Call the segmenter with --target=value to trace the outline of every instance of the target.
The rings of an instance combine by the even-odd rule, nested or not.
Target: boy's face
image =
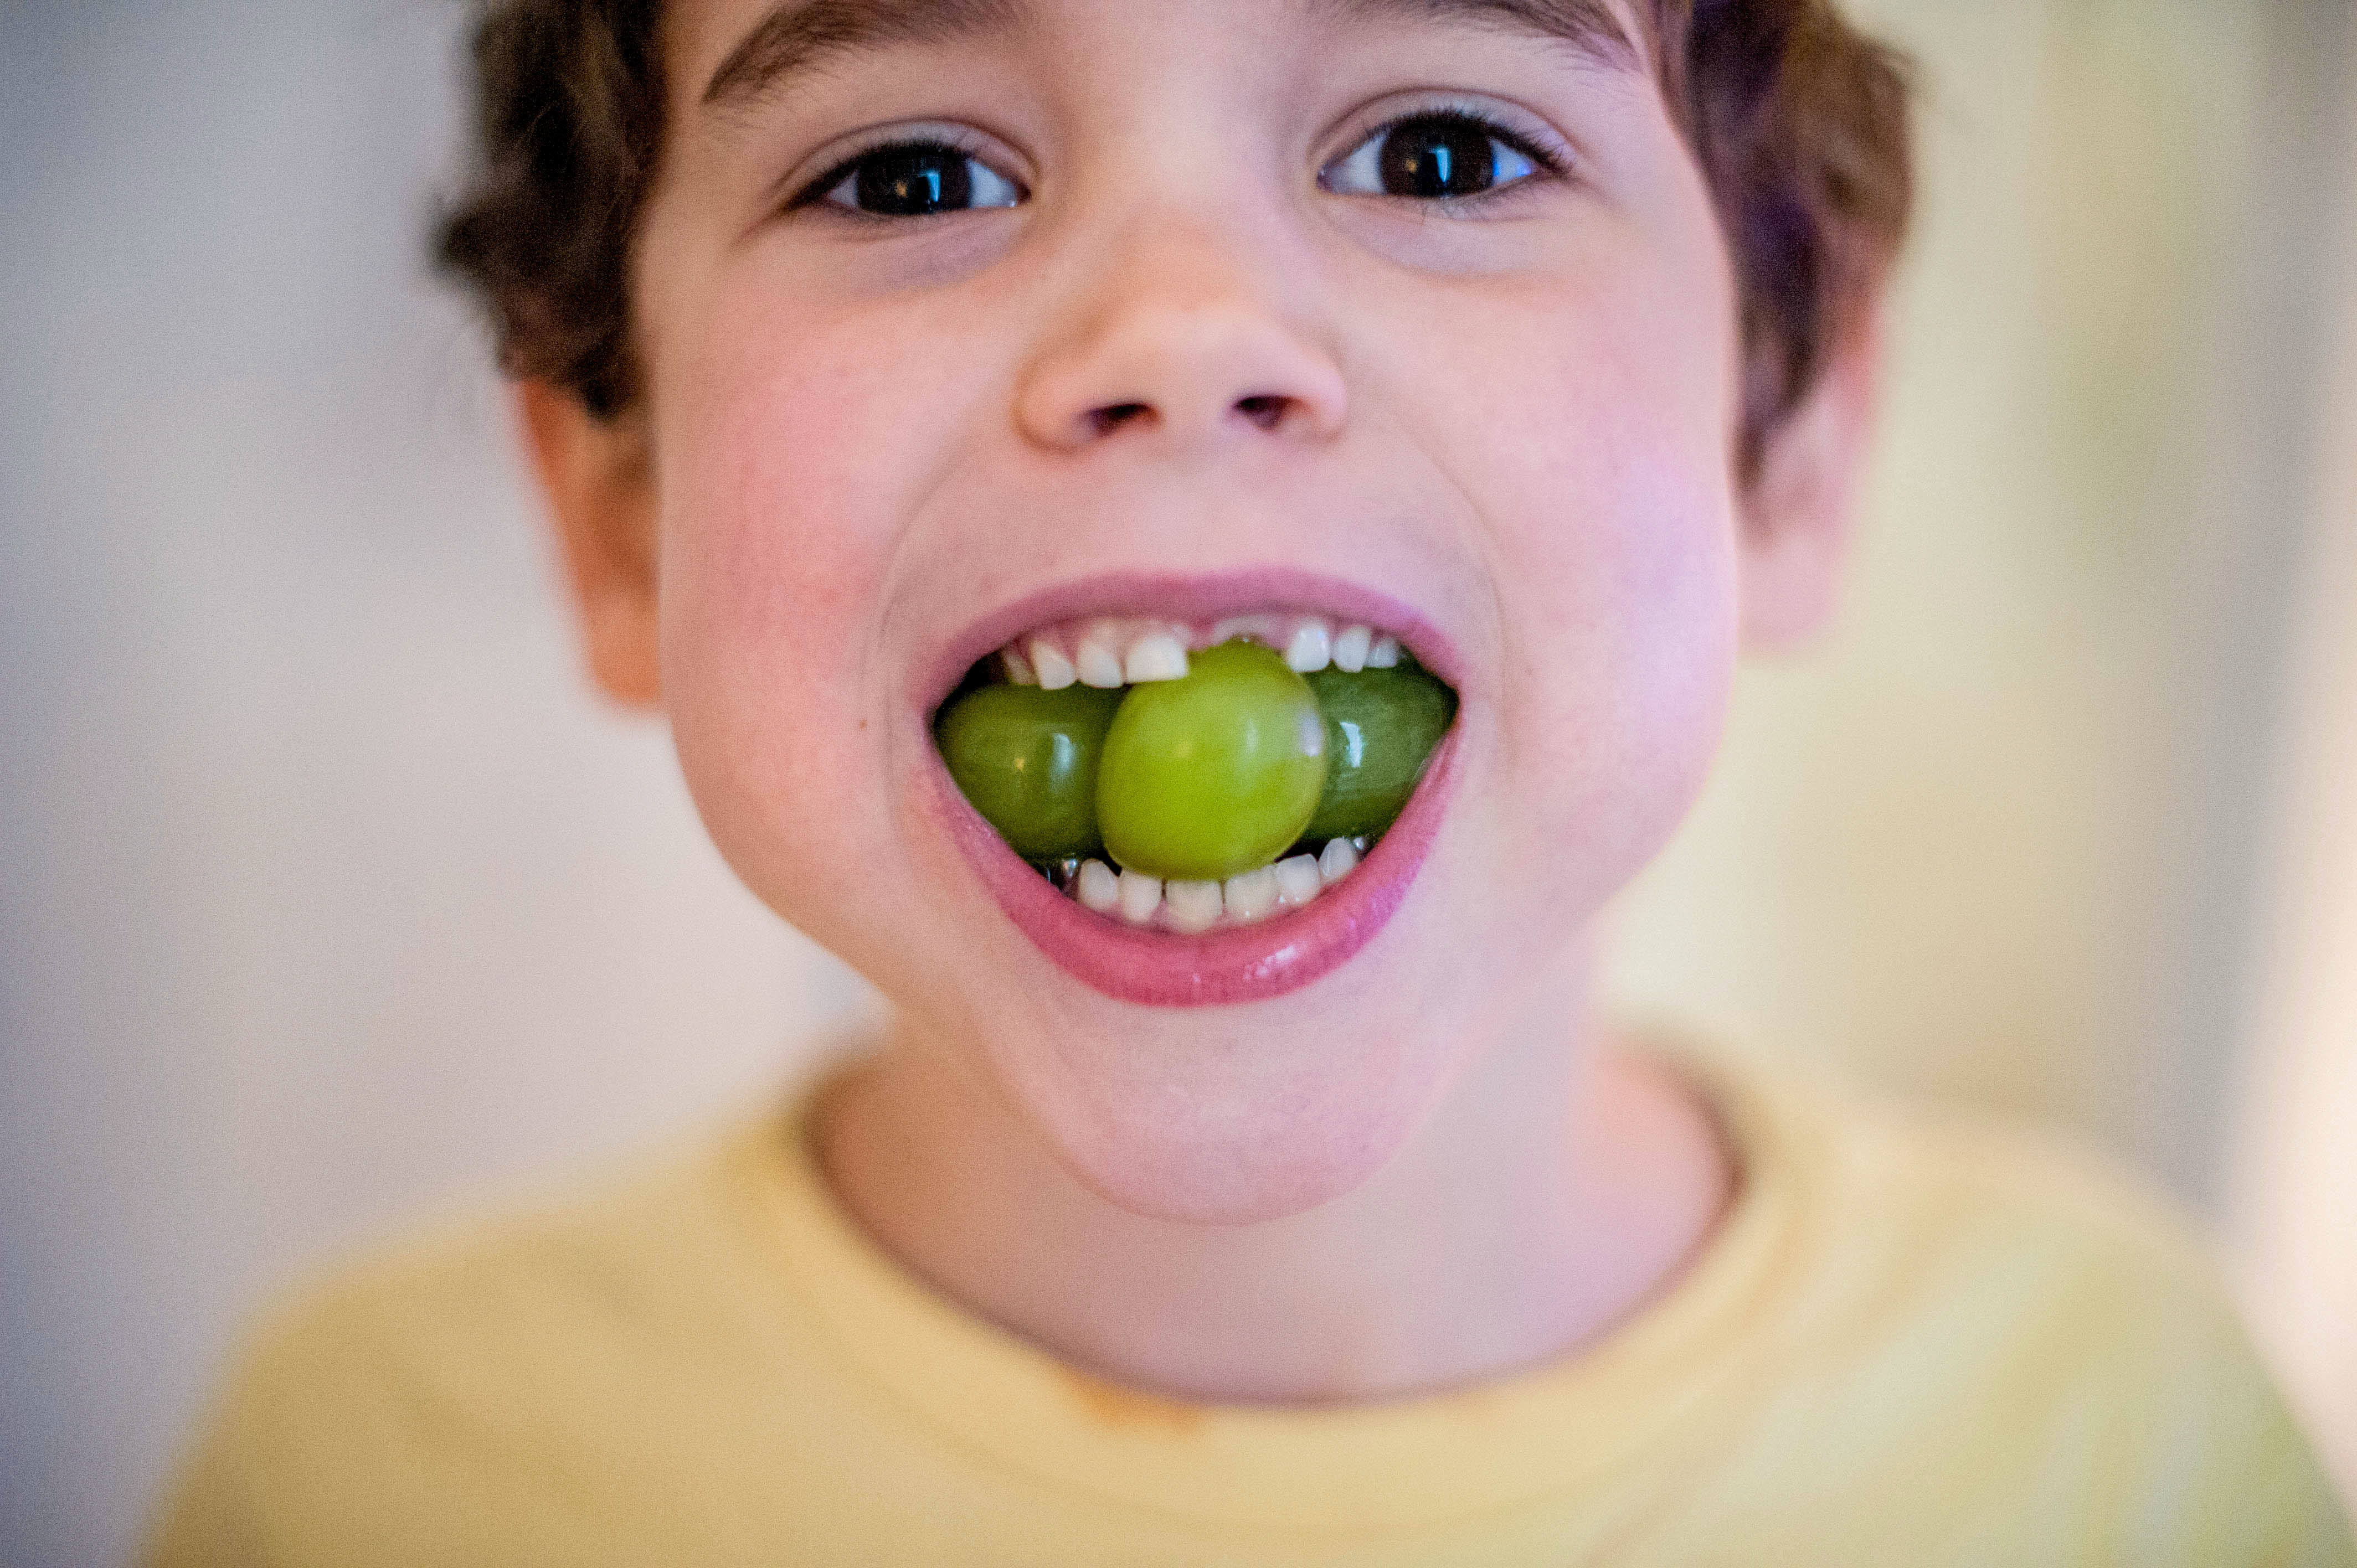
[[[1352,1187],[1399,1148],[1475,1054],[1514,1029],[1573,1029],[1589,925],[1682,818],[1712,757],[1738,638],[1738,585],[1759,532],[1729,477],[1739,377],[1730,269],[1707,193],[1623,15],[1558,0],[687,0],[669,16],[669,144],[637,252],[633,306],[647,381],[640,467],[615,459],[586,503],[543,416],[540,450],[576,553],[640,560],[624,538],[644,526],[653,567],[607,569],[589,622],[609,686],[659,686],[693,793],[724,854],[765,901],[866,972],[900,1005],[912,1041],[978,1073],[1096,1191],[1143,1213],[1234,1220],[1296,1211]],[[968,665],[1038,625],[1100,613],[1204,619],[1255,610],[1322,612],[1396,633],[1459,693],[1456,730],[1402,824],[1337,897],[1271,923],[1203,939],[1133,931],[1070,904],[981,828],[945,776],[929,719]],[[1418,192],[1386,127],[1433,119],[1491,164],[1486,192],[1437,199]],[[951,195],[928,214],[861,211],[912,166],[949,172]]]

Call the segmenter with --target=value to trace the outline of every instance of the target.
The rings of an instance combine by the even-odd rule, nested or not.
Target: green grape
[[[1095,854],[1100,844],[1094,807],[1100,759],[1122,693],[1075,685],[1051,693],[1034,686],[994,685],[978,687],[945,705],[936,722],[937,743],[958,789],[1019,855],[1033,861],[1050,861]]]
[[[1270,864],[1297,840],[1315,810],[1326,779],[1326,727],[1308,682],[1265,647],[1238,641],[1194,654],[1186,678],[1131,687],[1107,735],[1097,780],[1097,814],[1107,851],[1123,867],[1168,879],[1218,880]]]
[[[1324,716],[1329,765],[1325,790],[1302,836],[1312,840],[1380,833],[1398,817],[1420,779],[1426,762],[1454,717],[1456,699],[1449,688],[1415,665],[1405,663],[1392,669],[1368,669],[1355,674],[1329,668],[1308,678]]]

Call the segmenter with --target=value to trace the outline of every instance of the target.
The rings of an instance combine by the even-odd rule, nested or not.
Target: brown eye
[[[1019,186],[973,155],[942,143],[911,142],[888,144],[870,149],[823,177],[813,199],[868,215],[888,218],[922,217],[983,208],[1008,208],[1020,204],[1026,194]]]
[[[1458,113],[1434,113],[1409,116],[1380,129],[1321,173],[1319,184],[1329,191],[1422,200],[1462,199],[1514,184],[1539,172],[1535,157],[1482,119]]]

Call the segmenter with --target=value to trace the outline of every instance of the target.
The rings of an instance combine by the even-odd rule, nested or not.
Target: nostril
[[[1146,403],[1135,402],[1102,406],[1090,411],[1086,417],[1092,435],[1097,436],[1109,435],[1125,425],[1149,418],[1153,412]]]
[[[1265,431],[1275,429],[1281,423],[1292,400],[1281,394],[1254,394],[1239,400],[1234,405],[1235,411],[1258,428]]]

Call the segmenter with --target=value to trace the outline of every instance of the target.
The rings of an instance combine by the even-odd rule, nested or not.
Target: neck
[[[1576,996],[1553,995],[1488,1041],[1422,1130],[1384,1168],[1358,1189],[1307,1213],[1244,1227],[1195,1226],[1135,1216],[1085,1189],[988,1085],[946,1064],[966,1058],[899,1037],[823,1107],[819,1140],[828,1177],[851,1212],[898,1261],[955,1300],[1076,1365],[1127,1385],[1215,1402],[1325,1402],[1386,1398],[1472,1382],[1566,1354],[1610,1327],[1658,1291],[1698,1249],[1728,1197],[1728,1164],[1706,1112],[1669,1076],[1582,1027],[1585,969]]]

